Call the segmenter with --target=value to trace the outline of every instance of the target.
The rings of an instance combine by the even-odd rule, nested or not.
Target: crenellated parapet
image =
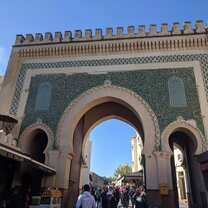
[[[34,37],[32,34],[28,34],[24,37],[23,35],[17,35],[14,47],[19,47],[18,53],[20,57],[36,57],[64,55],[76,56],[86,54],[99,54],[108,53],[129,52],[133,51],[138,52],[178,50],[187,50],[199,48],[203,49],[207,49],[208,45],[208,23],[205,27],[203,21],[196,21],[193,29],[191,26],[191,22],[185,22],[182,30],[179,23],[173,23],[171,31],[168,28],[168,24],[161,24],[160,31],[157,31],[155,24],[151,24],[147,33],[144,25],[140,25],[136,32],[134,26],[128,26],[127,31],[125,35],[123,27],[118,27],[115,35],[112,28],[107,28],[104,35],[102,29],[96,29],[93,35],[92,30],[88,29],[83,34],[81,30],[77,30],[73,33],[70,31],[65,31],[64,34],[57,32],[53,35],[49,32],[45,33],[45,35],[38,33]]]
[[[186,35],[203,33],[208,32],[208,25],[204,26],[203,21],[196,21],[194,29],[191,26],[191,22],[185,22],[183,26],[183,30],[180,29],[179,23],[173,23],[172,30],[168,31],[168,24],[161,24],[160,31],[156,31],[156,25],[151,23],[148,33],[145,29],[144,25],[139,26],[137,32],[133,26],[129,26],[127,29],[127,34],[124,34],[123,27],[118,27],[115,35],[112,28],[107,28],[104,36],[102,29],[96,29],[94,37],[92,34],[92,30],[87,29],[83,35],[81,30],[75,30],[74,34],[70,31],[65,31],[63,36],[61,32],[55,32],[54,36],[49,32],[45,33],[45,35],[38,33],[34,37],[32,34],[28,34],[24,37],[23,35],[17,35],[15,45],[18,46],[22,45],[39,44],[67,42],[88,41],[106,40],[117,39],[135,38],[135,37],[139,38],[150,37],[159,37],[164,36],[181,35],[185,34]]]

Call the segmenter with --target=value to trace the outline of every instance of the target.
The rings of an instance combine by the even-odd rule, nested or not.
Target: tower
[[[132,172],[136,172],[141,170],[142,169],[141,162],[141,153],[143,146],[142,148],[142,143],[141,139],[139,135],[132,137],[131,141],[132,151]]]

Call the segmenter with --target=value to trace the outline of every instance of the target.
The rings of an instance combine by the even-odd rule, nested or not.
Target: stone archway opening
[[[198,144],[196,139],[192,133],[186,129],[181,128],[172,133],[169,137],[169,144],[172,151],[174,153],[171,158],[171,166],[172,176],[173,188],[175,200],[175,207],[189,207],[197,202],[197,179],[196,181],[197,175],[195,170],[196,162],[194,157],[197,149]]]
[[[134,92],[125,88],[108,84],[93,88],[82,94],[70,103],[65,110],[60,120],[56,135],[56,139],[60,154],[58,157],[64,162],[57,164],[57,168],[63,170],[56,178],[56,184],[60,184],[66,191],[63,198],[64,207],[74,207],[79,194],[80,176],[81,168],[84,163],[83,155],[85,143],[88,135],[94,127],[106,119],[115,118],[122,120],[131,125],[140,135],[144,146],[142,153],[145,157],[144,164],[146,186],[146,190],[149,196],[158,195],[158,185],[159,181],[154,178],[155,173],[152,171],[152,167],[157,173],[159,171],[156,160],[155,151],[159,151],[161,147],[160,130],[157,118],[154,112],[148,103],[140,96]]]
[[[46,162],[45,161],[45,156],[44,152],[48,142],[47,134],[42,130],[37,130],[36,133],[32,139],[30,144],[29,147],[29,151],[31,155],[32,158],[42,163]]]
[[[142,154],[141,156],[143,144],[140,137],[135,129],[128,123],[118,118],[107,117],[107,118],[96,126],[92,130],[87,138],[87,140],[83,147],[84,151],[83,159],[85,164],[82,168],[82,173],[80,177],[80,189],[84,184],[89,183],[94,187],[101,187],[109,182],[113,183],[120,186],[128,183],[132,188],[132,186],[136,187],[143,184],[143,179],[140,174],[136,177],[137,172],[143,173],[143,167],[141,163]],[[117,180],[119,178],[114,176],[115,171],[120,165],[127,165],[131,168],[131,172],[136,175],[130,179],[125,178]],[[105,176],[107,180],[103,180],[101,176]]]
[[[90,109],[82,116],[77,125],[74,132],[74,144],[73,146],[74,150],[74,154],[71,163],[70,173],[69,180],[69,188],[70,194],[68,199],[69,207],[73,207],[76,201],[79,194],[80,186],[80,182],[82,167],[85,163],[84,156],[84,150],[87,139],[92,129],[96,126],[102,122],[111,118],[116,118],[125,122],[131,125],[139,134],[143,143],[145,142],[144,136],[144,132],[142,124],[139,118],[126,106],[120,103],[113,101],[109,101],[96,105]],[[119,147],[119,143],[117,147]],[[144,173],[145,175],[145,170]]]

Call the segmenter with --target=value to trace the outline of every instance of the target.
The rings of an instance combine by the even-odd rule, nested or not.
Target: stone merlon
[[[127,30],[127,34],[123,34],[123,27],[118,27],[115,35],[112,28],[107,28],[104,36],[101,29],[96,29],[94,37],[90,29],[85,30],[84,36],[81,30],[77,30],[73,33],[70,31],[65,31],[63,37],[61,32],[55,32],[54,38],[50,32],[45,33],[45,36],[40,33],[37,33],[34,38],[32,34],[27,34],[24,38],[24,36],[20,34],[16,36],[15,46],[28,45],[42,44],[49,43],[69,42],[86,41],[92,41],[105,40],[118,39],[146,37],[156,37],[176,35],[187,35],[204,33],[208,33],[208,24],[204,27],[204,22],[200,20],[195,22],[193,29],[191,23],[192,22],[184,22],[182,31],[180,28],[180,26],[178,22],[172,24],[172,28],[169,32],[168,28],[168,24],[165,23],[160,25],[160,31],[157,31],[157,28],[155,24],[150,24],[149,31],[145,31],[145,26],[143,25],[138,26],[138,31],[135,31],[134,26],[129,26]]]

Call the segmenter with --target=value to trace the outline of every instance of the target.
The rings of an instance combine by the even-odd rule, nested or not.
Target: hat
[[[109,195],[113,195],[112,191],[109,191],[105,194]]]

